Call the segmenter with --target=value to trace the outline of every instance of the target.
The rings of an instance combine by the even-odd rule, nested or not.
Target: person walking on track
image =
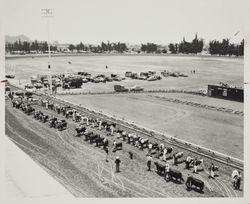
[[[116,173],[120,172],[120,165],[121,161],[118,155],[115,160],[116,169]]]
[[[148,171],[151,171],[151,169],[152,157],[149,153],[147,156],[147,163]]]

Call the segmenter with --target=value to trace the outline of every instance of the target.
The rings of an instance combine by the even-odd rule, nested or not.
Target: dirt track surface
[[[160,94],[129,94],[89,95],[59,96],[58,97],[76,104],[80,104],[84,107],[113,116],[114,115],[118,118],[126,120],[147,128],[174,136],[178,138],[237,158],[243,159],[243,116],[230,113],[206,109],[189,105],[167,101],[165,98],[178,99],[182,101],[197,102],[204,105],[211,105],[219,107],[229,108],[242,111],[243,107],[242,103],[217,99],[201,96],[196,96],[189,94],[179,94],[164,93]]]
[[[56,131],[54,128],[49,128],[47,123],[42,123],[25,114],[20,110],[12,108],[10,101],[6,100],[6,133],[12,141],[38,163],[51,175],[69,190],[75,197],[225,197],[239,197],[243,196],[243,191],[235,191],[232,187],[230,176],[222,174],[214,180],[209,180],[206,172],[201,172],[194,176],[203,180],[205,183],[204,194],[193,190],[188,192],[185,185],[172,182],[167,182],[155,172],[155,167],[153,164],[153,171],[149,172],[146,169],[146,159],[145,157],[146,151],[141,151],[134,147],[128,144],[123,143],[123,150],[110,154],[109,162],[105,162],[105,154],[103,150],[85,142],[83,138],[74,137],[76,124],[70,119],[68,121],[69,128],[61,132]],[[114,167],[113,163],[114,159],[118,154],[121,159],[121,173],[114,174]],[[184,163],[172,168],[181,170],[186,181],[189,171],[184,169]],[[33,105],[36,110],[40,109],[47,114],[52,114],[52,112],[44,109],[41,106]],[[114,138],[103,133],[93,128],[93,131],[97,132],[106,137],[111,141]],[[130,160],[128,156],[129,150],[134,153],[134,159]],[[53,112],[53,115],[57,115],[60,119],[64,117],[58,115]],[[173,162],[169,161],[171,167]]]

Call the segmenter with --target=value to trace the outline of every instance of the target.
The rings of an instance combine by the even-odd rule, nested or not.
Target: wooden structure
[[[208,85],[208,89],[207,94],[208,96],[213,97],[225,99],[230,100],[243,102],[244,100],[244,90],[240,88],[234,88],[226,86],[210,85]]]

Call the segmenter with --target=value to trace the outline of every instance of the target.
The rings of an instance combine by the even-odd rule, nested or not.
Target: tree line
[[[25,52],[26,53],[30,53],[31,51],[42,52],[47,52],[48,50],[48,43],[46,41],[42,42],[39,42],[36,40],[32,42],[24,41],[23,42],[19,40],[12,43],[10,43],[6,42],[5,47],[6,52],[10,52],[11,53],[15,51]],[[51,45],[50,48],[51,51],[56,51],[57,49],[57,47]]]
[[[146,53],[164,53],[162,54],[169,53],[176,54],[180,53],[185,54],[194,54],[201,53],[204,49],[204,43],[203,39],[198,39],[197,34],[196,34],[194,39],[190,42],[187,42],[184,37],[181,43],[171,43],[166,47],[149,42],[145,44],[141,44],[139,50],[131,49],[134,51],[141,53],[141,52]],[[98,45],[86,45],[81,42],[75,45],[71,44],[67,45],[67,49],[72,52],[75,51],[79,52],[82,51],[98,53],[109,52],[115,51],[119,53],[123,53],[129,50],[126,43],[116,42],[118,43],[106,41],[108,42],[102,42]],[[207,51],[212,55],[226,55],[233,56],[231,55],[240,56],[244,56],[244,40],[242,40],[240,44],[236,44],[230,43],[230,39],[222,39],[222,41],[214,40],[209,42]],[[48,44],[46,41],[40,42],[36,40],[32,42],[23,41],[22,43],[20,40],[13,43],[6,42],[5,46],[6,52],[13,53],[14,51],[18,51],[27,53],[31,53],[33,51],[46,53],[48,50]],[[51,45],[50,48],[51,51],[65,51],[61,50],[57,46]]]
[[[236,45],[229,42],[229,39],[223,39],[221,42],[214,40],[209,43],[209,50],[210,54],[223,55],[227,55],[231,56],[232,55],[239,56],[243,56],[244,54],[244,41],[243,39],[239,45]]]
[[[87,45],[89,46],[84,45],[81,41],[80,43],[75,45],[71,44],[70,43],[69,47],[68,47],[70,51],[72,51],[77,50],[78,52],[81,51],[87,51],[99,53],[106,52],[110,52],[115,51],[121,53],[122,53],[128,50],[126,43],[116,42],[118,43],[113,42],[111,43],[108,41],[107,43],[103,42],[101,42],[101,44],[96,46],[92,45]]]

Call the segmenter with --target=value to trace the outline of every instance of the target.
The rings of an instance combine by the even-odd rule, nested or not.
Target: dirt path
[[[68,120],[69,129],[59,132],[48,127],[48,123],[42,123],[25,114],[20,110],[12,108],[10,101],[6,101],[6,133],[15,144],[34,159],[43,168],[77,197],[224,197],[231,197],[242,196],[242,191],[234,191],[231,186],[230,177],[226,175],[222,175],[214,180],[209,180],[206,172],[201,172],[197,177],[205,181],[205,186],[204,193],[200,193],[196,191],[187,191],[185,185],[171,182],[167,182],[160,176],[156,174],[154,166],[152,172],[146,171],[146,161],[145,157],[146,151],[141,151],[134,147],[128,144],[124,144],[123,150],[110,154],[110,162],[105,162],[105,156],[104,151],[84,141],[83,138],[74,137],[76,124],[72,120]],[[114,167],[113,163],[114,159],[118,154],[121,159],[121,173],[114,174]],[[183,170],[184,163],[174,168],[182,170],[185,181],[189,170]],[[44,109],[40,106],[34,105],[35,110],[39,109],[51,116],[52,112]],[[111,141],[113,138],[98,130],[92,129],[96,132],[106,137]],[[130,160],[128,156],[129,151],[134,152],[134,159]],[[60,118],[64,117],[53,112],[53,114]],[[171,166],[173,161],[170,161]]]

